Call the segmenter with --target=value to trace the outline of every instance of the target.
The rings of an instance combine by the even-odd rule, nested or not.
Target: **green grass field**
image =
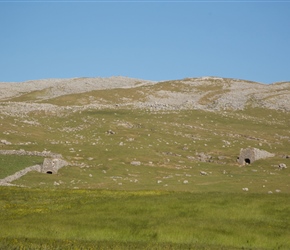
[[[290,204],[289,195],[283,194],[270,195],[266,194],[228,194],[216,192],[204,193],[153,191],[116,191],[94,190],[54,190],[11,188],[1,188],[1,206],[1,228],[0,249],[8,248],[15,244],[16,249],[56,249],[90,249],[147,249],[151,248],[160,249],[290,249]],[[100,248],[96,248],[99,244]]]

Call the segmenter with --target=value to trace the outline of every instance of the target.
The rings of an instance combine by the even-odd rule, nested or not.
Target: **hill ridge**
[[[120,76],[103,78],[97,77],[94,78],[86,77],[62,79],[52,79],[36,80],[18,83],[0,83],[1,92],[0,95],[0,101],[7,112],[7,104],[5,107],[5,103],[10,102],[9,107],[19,106],[19,102],[25,102],[29,106],[36,108],[48,107],[57,109],[60,106],[81,106],[86,108],[97,107],[112,107],[117,106],[152,109],[194,109],[209,110],[213,111],[218,110],[242,110],[248,107],[258,107],[286,111],[290,111],[290,82],[280,82],[272,84],[266,84],[245,80],[229,78],[215,77],[186,78],[178,80],[169,80],[156,82]],[[71,98],[69,105],[66,101]],[[74,95],[73,97],[69,98],[70,95]]]

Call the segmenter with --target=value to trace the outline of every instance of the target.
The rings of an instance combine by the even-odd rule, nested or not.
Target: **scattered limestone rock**
[[[281,157],[285,159],[289,159],[290,157],[290,155],[283,155],[285,154],[281,155]]]
[[[45,151],[45,150],[41,152],[37,151],[27,151],[23,149],[19,149],[21,150],[0,150],[0,155],[25,155],[36,156],[49,157],[58,158],[62,158],[62,155],[60,154],[53,153],[49,151]]]
[[[140,166],[141,164],[141,162],[139,161],[131,161],[131,163],[130,164],[134,166]]]
[[[210,159],[212,159],[211,155],[208,155],[202,152],[201,153],[197,153],[197,159],[202,162],[211,162],[212,160]]]
[[[280,168],[278,169],[287,169],[287,168],[286,164],[282,163],[280,163],[278,167]]]
[[[210,155],[208,155],[203,152],[199,153],[196,153],[196,158],[198,161],[205,162],[212,162],[212,156]],[[191,158],[194,159],[194,158],[195,157]]]
[[[0,143],[4,144],[5,145],[11,145],[12,143],[6,140],[2,139],[1,141],[0,139]]]

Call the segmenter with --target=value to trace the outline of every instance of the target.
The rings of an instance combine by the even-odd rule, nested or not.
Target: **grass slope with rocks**
[[[2,247],[11,246],[39,246],[39,239],[52,248],[58,243],[63,246],[85,242],[89,248],[92,241],[107,247],[113,244],[115,249],[121,249],[129,244],[138,244],[137,248],[176,249],[189,248],[212,249],[245,247],[263,249],[286,249],[290,246],[284,239],[290,232],[289,225],[281,223],[275,216],[285,216],[287,208],[279,209],[274,205],[289,197],[289,192],[290,94],[290,82],[267,85],[236,79],[205,77],[159,82],[153,82],[120,77],[107,78],[87,78],[44,80],[21,83],[1,83],[0,116],[0,151],[11,150],[29,152],[51,152],[61,155],[70,164],[51,175],[32,171],[10,183],[23,188],[3,187],[0,208],[11,226],[1,227]],[[86,190],[101,192],[113,190],[123,197],[125,202],[120,209],[119,199],[108,201],[106,209],[112,205],[112,210],[104,216],[110,218],[121,209],[129,209],[123,220],[119,219],[108,228],[98,229],[91,219],[99,220],[103,215],[99,212],[86,217],[98,204],[86,205],[86,209],[79,216],[84,231],[88,233],[86,237],[73,227],[66,227],[69,218],[64,215],[66,208],[74,214],[84,196],[83,202],[90,203]],[[136,210],[134,198],[128,192],[143,196],[144,192],[161,193],[163,203],[173,208],[167,211],[185,228],[176,227],[182,233],[178,234],[173,230],[177,223],[167,221],[166,228],[156,224],[158,211],[164,207],[149,206],[150,212]],[[53,225],[43,226],[50,232],[45,237],[36,232],[41,226],[41,215],[48,216],[45,205],[32,202],[41,192],[46,193],[49,200],[59,193],[69,198],[58,205],[60,214],[66,221],[57,222],[57,212],[53,212],[56,233],[62,227],[69,232],[58,237],[54,236]],[[0,173],[3,178],[23,168],[41,163],[45,157],[24,155],[0,155]],[[240,148],[254,147],[273,153],[274,157],[259,160],[241,167],[237,162]],[[252,217],[247,213],[233,219],[230,224],[237,223],[241,226],[229,228],[219,226],[230,222],[223,216],[243,213],[249,201]],[[198,211],[206,210],[204,214],[195,212],[196,204],[190,202],[190,198],[203,197],[204,201]],[[255,221],[251,235],[241,234],[249,219]],[[28,223],[34,220],[35,228],[25,232],[18,223]],[[33,206],[42,211],[39,215],[26,215]],[[213,212],[210,207],[219,214],[214,226],[210,226]],[[153,195],[146,198],[149,205],[159,198]],[[277,239],[269,238],[268,243],[261,244],[274,231]],[[116,231],[124,222],[128,223],[120,234]],[[25,193],[31,197],[24,201],[19,197]],[[186,201],[184,207],[179,207],[178,199]],[[100,200],[106,199],[110,193],[102,193]],[[261,208],[268,203],[267,213]],[[288,168],[278,168],[279,164],[285,164]],[[16,217],[21,213],[25,213],[25,218]],[[138,213],[143,219],[135,219]],[[131,231],[140,232],[132,236]],[[214,204],[210,201],[216,196]],[[184,224],[187,219],[192,223]]]

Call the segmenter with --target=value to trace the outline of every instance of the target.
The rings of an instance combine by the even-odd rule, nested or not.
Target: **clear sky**
[[[265,83],[284,81],[290,81],[290,1],[181,1],[150,0],[124,1],[52,1],[0,0],[0,82],[17,82],[36,79],[57,78],[124,76],[157,81],[190,77],[215,76],[245,79]]]

